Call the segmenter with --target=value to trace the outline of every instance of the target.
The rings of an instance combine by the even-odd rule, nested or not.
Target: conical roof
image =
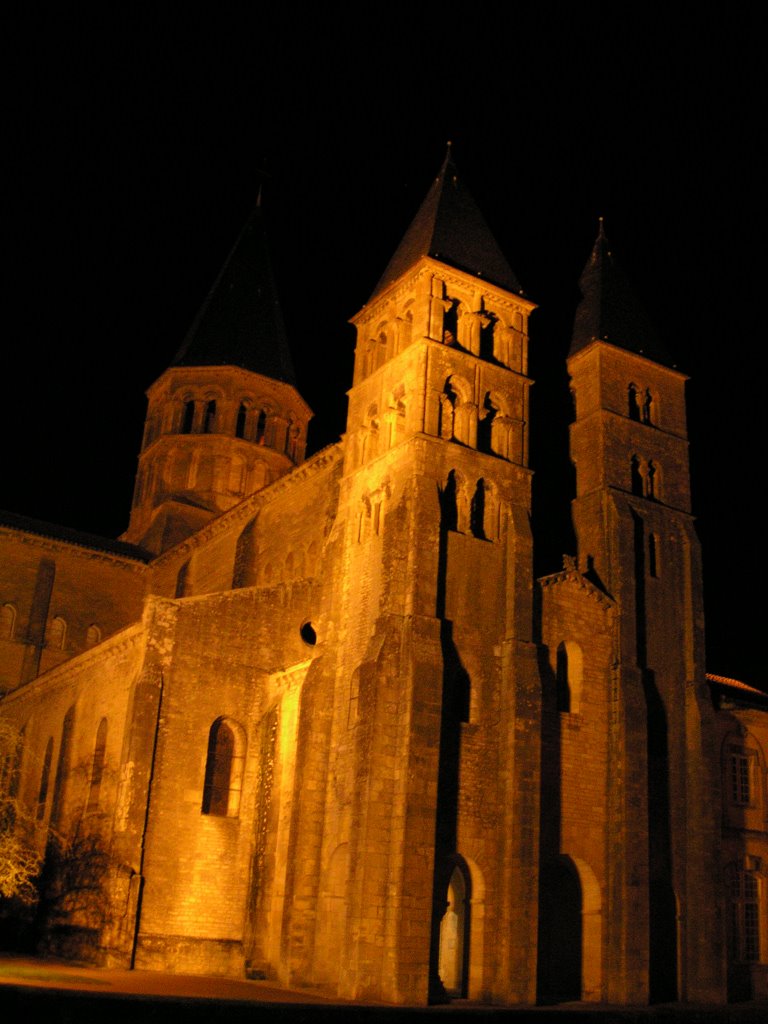
[[[480,277],[509,291],[522,294],[522,290],[514,273],[508,264],[481,213],[458,173],[449,148],[444,163],[427,196],[383,274],[371,297],[375,297],[409,269],[423,256],[429,256],[463,271]]]
[[[670,367],[675,365],[660,339],[650,319],[616,260],[604,232],[601,218],[599,232],[589,259],[583,270],[579,284],[583,298],[576,310],[572,341],[569,354],[573,355],[595,340],[602,340]]]
[[[203,366],[224,365],[237,366],[295,386],[296,382],[281,310],[274,281],[261,208],[258,204],[236,242],[173,361],[171,366]]]

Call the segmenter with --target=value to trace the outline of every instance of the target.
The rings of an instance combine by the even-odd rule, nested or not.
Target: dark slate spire
[[[273,276],[261,210],[259,203],[241,233],[173,361],[171,366],[237,366],[295,386],[296,381]]]
[[[404,273],[421,257],[430,256],[458,269],[480,277],[509,291],[522,294],[522,288],[498,246],[474,200],[464,186],[453,161],[449,144],[448,152],[438,176],[373,293],[372,299]]]
[[[642,355],[649,359],[671,367],[675,365],[659,338],[648,316],[616,261],[604,232],[601,217],[599,231],[590,257],[582,273],[579,284],[583,298],[576,311],[570,355],[575,354],[595,340],[606,341],[617,347]]]

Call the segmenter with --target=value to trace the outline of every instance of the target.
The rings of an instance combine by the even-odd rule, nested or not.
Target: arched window
[[[653,499],[657,497],[657,468],[653,462],[654,461],[649,461],[647,466],[646,479],[646,495],[648,498]]]
[[[581,648],[575,643],[571,641],[559,643],[556,654],[556,694],[557,710],[564,713],[578,713],[580,704],[582,681],[582,655]]]
[[[16,610],[14,605],[7,603],[0,607],[0,638],[7,639],[12,639],[14,634],[16,618]]]
[[[67,624],[64,618],[60,616],[55,616],[50,623],[48,631],[48,646],[53,649],[59,650],[64,649],[66,641]]]
[[[236,437],[241,438],[245,438],[248,409],[244,403],[241,403],[238,410],[236,425]]]
[[[192,432],[194,422],[195,410],[195,401],[191,399],[185,402],[183,412],[181,429],[181,433],[188,434]]]
[[[53,748],[53,738],[51,737],[48,741],[45,752],[41,774],[36,817],[41,821],[44,817],[47,798],[49,787]]]
[[[206,402],[203,423],[203,433],[210,433],[214,432],[216,421],[216,401],[212,399]]]
[[[102,717],[97,730],[91,772],[88,800],[86,808],[88,812],[95,812],[99,809],[100,790],[104,772],[106,748],[107,724],[107,719]]]
[[[267,418],[266,410],[261,409],[257,417],[255,441],[262,444],[265,442],[265,434]]]
[[[484,479],[480,478],[477,482],[470,506],[470,530],[473,536],[479,539],[486,539],[485,524],[486,502],[486,485]]]
[[[635,421],[640,421],[641,417],[641,412],[640,401],[637,387],[634,383],[630,383],[628,387],[628,414],[630,418]]]
[[[189,560],[186,560],[180,567],[177,573],[174,597],[178,599],[187,595],[187,589],[189,570]]]
[[[649,389],[646,388],[643,399],[642,412],[642,421],[646,424],[652,424],[653,420],[654,404],[653,397]]]
[[[640,459],[635,455],[633,455],[630,463],[631,485],[631,493],[636,496],[643,496],[644,490],[644,484]]]
[[[202,813],[206,815],[226,817],[234,817],[238,816],[245,754],[245,739],[243,730],[238,724],[229,719],[219,718],[210,727],[202,804]]]
[[[52,827],[58,826],[61,821],[64,807],[71,766],[71,753],[75,714],[75,709],[74,705],[67,710],[63,720],[56,772],[54,782],[50,822]]]
[[[88,628],[86,634],[86,647],[92,647],[101,642],[101,631],[98,625],[92,623]]]

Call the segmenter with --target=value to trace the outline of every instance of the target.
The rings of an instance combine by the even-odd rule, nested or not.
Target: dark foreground
[[[272,1022],[291,1024],[325,1024],[329,1022],[376,1024],[419,1022],[448,1015],[451,1021],[533,1024],[614,1024],[767,1024],[768,1003],[735,1004],[726,1007],[667,1005],[644,1008],[618,1008],[600,1005],[571,1004],[554,1007],[497,1008],[461,1002],[430,1008],[334,1003],[315,993],[279,989],[262,982],[256,982],[99,969],[53,961],[0,957],[0,1020],[5,1024],[25,1024],[42,1018],[47,1024],[121,1024],[135,1021],[144,1024],[223,1022],[230,1024]]]

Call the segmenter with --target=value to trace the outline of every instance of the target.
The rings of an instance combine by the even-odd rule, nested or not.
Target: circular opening
[[[310,646],[314,646],[317,641],[316,631],[310,622],[305,622],[300,629],[300,633],[302,640]]]

